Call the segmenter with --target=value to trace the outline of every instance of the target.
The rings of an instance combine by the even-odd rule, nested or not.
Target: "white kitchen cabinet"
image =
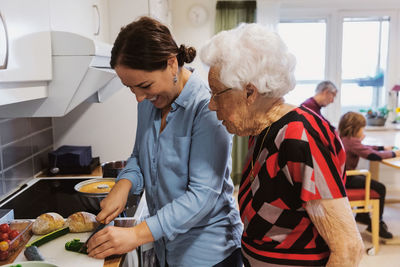
[[[8,61],[5,67],[0,70],[0,82],[2,86],[6,82],[30,82],[47,80],[51,80],[51,39],[49,29],[48,0],[38,0],[33,4],[31,0],[0,0],[0,12],[3,19],[0,41],[2,58],[0,65],[4,65],[6,56]]]
[[[66,31],[75,33],[100,41],[109,42],[109,36],[108,5],[107,0],[50,0],[50,21],[51,29],[55,31]]]
[[[0,9],[1,18],[0,27],[0,105],[2,105],[35,99],[43,98],[47,96],[46,82],[52,79],[51,50],[51,39],[49,23],[49,0],[38,0],[34,1],[28,0],[0,0]]]

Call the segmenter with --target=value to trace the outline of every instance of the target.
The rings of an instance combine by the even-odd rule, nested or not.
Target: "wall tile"
[[[11,166],[12,165],[24,160],[25,159],[32,156],[32,154],[31,139],[29,138],[17,142],[2,148],[3,160],[3,168],[5,169]]]
[[[22,118],[14,119],[0,118],[0,197],[14,191],[18,186],[30,179],[41,170],[47,167],[48,163],[48,153],[53,150],[53,143],[52,122],[52,118]],[[49,129],[44,131],[44,129]]]
[[[50,129],[39,133],[32,136],[32,150],[33,154],[34,154],[42,150],[47,147],[51,146],[53,144],[52,133],[52,129]]]
[[[33,172],[33,159],[31,158],[5,171],[4,172],[4,181],[18,179],[26,179],[32,177],[33,177],[34,173]]]
[[[48,153],[52,151],[54,149],[49,149],[33,157],[33,163],[34,173],[35,175],[41,171],[48,168]]]
[[[52,126],[52,119],[50,118],[31,118],[31,122],[32,132],[34,132],[42,130],[48,128]]]
[[[1,145],[5,145],[13,141],[17,140],[26,136],[30,134],[31,132],[31,126],[30,119],[28,118],[19,118],[17,119],[7,120],[0,123],[0,136],[1,138],[0,143]]]

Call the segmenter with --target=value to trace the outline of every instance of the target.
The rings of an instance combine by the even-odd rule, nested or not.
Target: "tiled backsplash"
[[[5,195],[36,174],[47,166],[48,160],[48,152],[53,150],[53,131],[51,118],[19,118],[17,119],[0,119],[0,196]]]

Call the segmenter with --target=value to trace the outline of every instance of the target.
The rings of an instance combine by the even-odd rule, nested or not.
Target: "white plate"
[[[7,267],[16,266],[18,264],[22,266],[20,267],[57,267],[56,265],[42,261],[27,261],[23,262],[15,262],[10,264],[4,265],[3,266],[3,267]]]

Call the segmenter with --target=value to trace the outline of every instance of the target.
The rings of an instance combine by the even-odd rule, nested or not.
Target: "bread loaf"
[[[71,233],[72,232],[76,232],[74,233],[83,232],[88,232],[92,231],[97,227],[98,223],[96,220],[96,216],[94,214],[82,211],[81,212],[77,212],[71,215],[67,218],[66,224],[69,228]]]
[[[32,229],[33,233],[36,235],[41,235],[46,234],[61,228],[64,226],[64,218],[60,215],[57,213],[51,212],[53,213],[45,213],[37,217],[33,224]]]

